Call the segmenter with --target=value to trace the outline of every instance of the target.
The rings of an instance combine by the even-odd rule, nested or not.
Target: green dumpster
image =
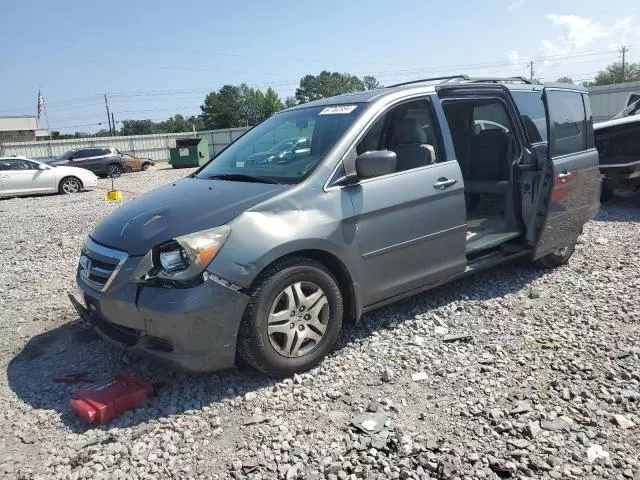
[[[170,148],[170,158],[169,163],[174,168],[197,167],[202,165],[209,160],[209,148],[207,140],[203,138],[185,138],[181,139],[176,139],[176,145],[174,148]]]

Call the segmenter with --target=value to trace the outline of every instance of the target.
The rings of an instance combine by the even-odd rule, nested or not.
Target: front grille
[[[116,275],[127,258],[126,252],[112,249],[99,244],[88,237],[83,248],[78,268],[78,272],[83,281],[91,288],[104,293]]]

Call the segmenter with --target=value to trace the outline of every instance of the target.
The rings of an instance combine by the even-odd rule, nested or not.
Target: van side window
[[[574,92],[557,90],[551,90],[546,92],[549,106],[550,130],[550,151],[552,156],[556,156],[565,155],[586,150],[587,140],[587,124],[585,108],[583,101],[582,94],[578,92]]]
[[[542,91],[516,91],[511,92],[522,118],[528,140],[532,144],[540,142],[547,141],[547,123],[545,109],[542,99]]]
[[[358,155],[372,150],[390,150],[395,152],[397,156],[396,165],[397,172],[425,166],[444,160],[441,137],[431,103],[426,98],[401,104],[393,108],[379,118],[370,128],[355,148]]]

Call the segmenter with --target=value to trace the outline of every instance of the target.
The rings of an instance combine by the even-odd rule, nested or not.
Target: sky
[[[430,76],[460,74],[513,76],[530,74],[529,62],[533,60],[535,77],[548,82],[566,75],[580,82],[591,79],[608,64],[620,60],[620,45],[628,46],[627,61],[640,62],[640,9],[628,0],[488,0],[483,2],[408,0],[325,0],[173,1],[111,0],[107,2],[33,0],[3,4],[0,34],[0,115],[35,115],[38,91],[41,87],[51,130],[93,132],[106,127],[105,93],[117,122],[127,119],[164,120],[173,114],[198,115],[205,94],[227,84],[246,84],[263,89],[272,86],[283,98],[293,95],[301,77],[324,70],[373,75],[385,85]],[[39,126],[47,128],[43,115]]]

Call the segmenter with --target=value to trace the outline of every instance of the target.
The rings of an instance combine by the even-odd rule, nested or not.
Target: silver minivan
[[[76,275],[83,299],[71,298],[78,311],[107,340],[191,371],[207,371],[234,366],[237,356],[266,373],[285,375],[313,368],[332,350],[344,322],[357,322],[365,312],[506,261],[524,256],[548,269],[567,263],[584,225],[599,209],[600,178],[587,91],[575,86],[533,84],[523,79],[474,79],[458,76],[425,80],[311,102],[279,112],[247,132],[195,173],[131,201],[101,221],[86,239]],[[309,146],[295,155],[262,155],[281,141],[306,138]]]

